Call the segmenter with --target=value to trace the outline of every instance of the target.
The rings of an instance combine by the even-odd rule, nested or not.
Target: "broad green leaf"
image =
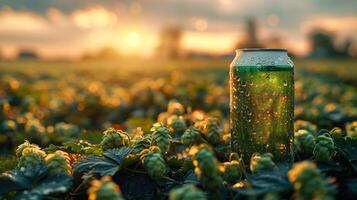
[[[357,172],[357,139],[355,139],[348,137],[344,137],[346,138],[336,138],[335,141],[336,146],[338,151],[341,155],[343,157],[350,163],[355,172]]]
[[[82,160],[76,165],[75,164],[74,173],[88,173],[94,175],[104,176],[108,175],[109,176],[113,176],[119,169],[120,168],[124,158],[130,153],[131,149],[132,148],[125,147],[118,149],[111,149],[103,153],[104,156],[88,156]]]

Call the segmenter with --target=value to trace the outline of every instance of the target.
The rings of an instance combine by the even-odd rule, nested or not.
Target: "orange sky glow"
[[[111,9],[100,4],[85,6],[66,13],[55,7],[50,7],[42,14],[26,9],[14,9],[10,6],[0,4],[0,51],[4,58],[14,58],[18,49],[27,48],[36,50],[41,57],[50,59],[59,57],[66,58],[78,58],[85,52],[95,52],[104,47],[112,47],[116,49],[123,55],[139,55],[149,57],[153,55],[159,43],[159,33],[161,24],[156,21],[150,21],[151,14],[145,15],[145,7],[138,2],[134,2],[128,6]],[[312,29],[319,27],[337,33],[338,38],[346,38],[351,37],[357,40],[357,16],[335,16],[314,14],[299,22],[298,26],[285,28],[281,26],[282,17],[273,13],[263,17],[258,18],[259,30],[259,37],[263,39],[273,35],[279,35],[283,40],[286,48],[298,55],[305,55],[309,49],[309,43],[306,36]],[[182,45],[183,49],[192,52],[201,52],[213,54],[222,54],[232,52],[238,40],[242,38],[244,24],[240,21],[234,24],[230,21],[217,21],[213,18],[204,17],[199,15],[189,17],[187,21],[177,23],[184,27],[183,32]],[[229,13],[235,11],[231,6],[232,1],[226,0],[220,0],[220,13]],[[130,13],[129,17],[123,17],[125,12]],[[144,20],[146,15],[149,20]]]

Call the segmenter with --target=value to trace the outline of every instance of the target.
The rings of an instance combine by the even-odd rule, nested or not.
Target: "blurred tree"
[[[309,57],[315,58],[330,57],[348,57],[349,55],[349,49],[352,43],[352,41],[348,39],[346,41],[342,48],[338,49],[335,44],[335,37],[332,33],[325,30],[320,29],[316,29],[311,32],[309,36],[312,47]]]
[[[37,60],[39,57],[36,51],[32,49],[21,49],[18,51],[17,58],[18,59],[22,59]]]
[[[166,26],[161,30],[160,35],[160,41],[159,45],[157,49],[157,55],[160,57],[172,59],[176,59],[180,57],[182,52],[181,51],[181,43],[182,35],[183,35],[181,27],[177,26]]]
[[[84,53],[82,56],[82,60],[93,59],[115,59],[120,57],[120,56],[119,52],[115,49],[111,47],[104,47],[101,49],[96,53]]]
[[[243,40],[239,40],[236,46],[236,49],[247,48],[261,48],[262,46],[259,41],[258,38],[258,33],[257,35],[258,30],[256,21],[254,18],[250,18],[246,20],[244,35]]]

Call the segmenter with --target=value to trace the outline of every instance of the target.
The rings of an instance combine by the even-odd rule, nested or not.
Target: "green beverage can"
[[[272,153],[274,162],[280,162],[284,161],[293,162],[293,155],[292,146],[293,140],[294,100],[294,66],[285,49],[242,49],[237,51],[236,56],[230,66],[230,123],[232,142],[232,150],[240,155],[245,163],[249,165],[251,156],[255,153]]]

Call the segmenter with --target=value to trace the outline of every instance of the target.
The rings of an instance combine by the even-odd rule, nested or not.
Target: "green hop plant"
[[[357,121],[353,121],[352,123],[348,123],[346,126],[347,137],[348,136],[353,138],[357,138]]]
[[[219,189],[222,185],[222,180],[218,167],[218,162],[213,153],[206,145],[201,145],[199,146],[193,146],[189,152],[192,157],[193,164],[195,168],[195,172],[203,186],[203,187],[209,189],[207,190],[215,191]]]
[[[315,147],[313,151],[314,158],[318,161],[326,161],[330,160],[332,156],[333,156],[335,151],[334,142],[332,138],[330,136],[326,135],[321,135],[317,137]]]
[[[317,131],[317,126],[313,124],[310,122],[301,120],[297,120],[294,124],[294,128],[296,132],[297,131],[301,129],[302,129],[306,130],[312,134],[316,133]]]
[[[16,156],[18,156],[19,157],[23,155],[25,153],[23,153],[25,149],[29,148],[32,149],[41,150],[41,149],[38,145],[29,143],[28,139],[27,141],[26,139],[25,142],[23,144],[19,145],[16,151]]]
[[[157,120],[157,122],[162,123],[166,125],[167,125],[167,121],[170,116],[171,115],[167,112],[163,112],[159,114]]]
[[[45,160],[49,170],[49,173],[53,175],[60,174],[68,174],[68,176],[71,172],[71,164],[70,159],[68,153],[59,150],[54,153],[50,154],[48,154],[45,159]]]
[[[193,127],[186,130],[181,137],[181,139],[182,143],[186,146],[191,146],[197,144],[200,140],[201,138],[200,133],[198,129],[194,127]]]
[[[27,141],[26,140],[23,144],[19,145],[16,151],[16,155],[19,156],[21,156],[19,161],[18,166],[19,168],[23,168],[27,169],[34,165],[35,164],[43,163],[44,162],[44,158],[46,155],[47,154],[43,151],[36,145],[31,144]]]
[[[326,183],[321,173],[313,162],[307,161],[302,161],[294,164],[292,168],[288,173],[288,179],[292,184],[295,190],[296,196],[297,194],[297,199],[329,199],[327,191]]]
[[[88,196],[88,200],[124,200],[122,194],[118,185],[111,181],[111,177],[107,176],[105,176],[100,179],[102,180],[93,180],[91,183],[91,187],[87,190]]]
[[[15,122],[11,120],[4,120],[2,123],[0,128],[1,128],[0,130],[3,130],[5,132],[15,132],[17,130],[17,126]]]
[[[338,127],[334,127],[331,131],[330,134],[335,137],[338,138],[344,137],[343,136],[344,134],[342,129]]]
[[[309,154],[310,156],[313,152],[316,142],[315,136],[311,134],[311,133],[304,129],[300,129],[294,133],[294,146],[296,151],[305,154]]]
[[[181,133],[187,128],[186,123],[183,118],[182,116],[173,115],[168,118],[167,123],[169,128],[172,133]]]
[[[234,184],[242,178],[242,167],[238,161],[234,160],[233,160],[229,162],[224,162],[223,165],[223,169],[222,176],[224,180],[228,183],[232,185]]]
[[[250,169],[252,173],[257,173],[262,171],[268,169],[272,168],[276,166],[272,159],[273,157],[274,156],[270,153],[268,153],[262,154],[262,155],[258,153],[254,153],[251,158],[250,165]]]
[[[184,106],[175,100],[171,100],[171,102],[170,100],[167,107],[167,111],[169,114],[176,115],[183,115],[184,113]]]
[[[234,160],[239,161],[240,159],[239,155],[238,154],[238,153],[233,152],[229,154],[229,161],[233,161]]]
[[[44,158],[43,158],[42,154],[35,151],[33,151],[26,153],[27,154],[21,156],[19,161],[18,166],[20,168],[28,169],[32,166],[36,164],[42,163],[44,162]]]
[[[161,152],[160,148],[156,146],[153,146],[149,148],[151,149],[146,149],[141,152],[142,155],[141,156],[142,163],[144,167],[148,173],[150,177],[156,180],[162,178],[165,174],[166,170],[166,166],[165,161],[161,153]]]
[[[172,139],[172,138],[170,134],[169,129],[165,127],[162,123],[155,123],[151,129],[149,130],[152,132],[152,136],[154,145],[157,145],[161,150],[164,153],[169,152]]]
[[[139,153],[143,150],[150,147],[152,141],[150,137],[142,136],[138,136],[140,137],[136,137],[133,142],[132,146],[133,148],[132,153]]]
[[[128,134],[120,130],[116,130],[112,128],[108,128],[108,129],[104,131],[103,136],[101,143],[100,143],[104,151],[105,150],[123,147],[123,146],[127,146],[129,143]]]
[[[68,136],[73,136],[79,134],[80,132],[79,128],[75,125],[71,124],[63,123],[65,122],[61,122],[56,124],[55,125],[54,129],[56,134]]]
[[[40,121],[36,119],[32,119],[32,120],[27,121],[25,127],[25,133],[31,137],[31,138],[36,139],[40,141],[42,141],[45,133],[45,128],[41,123]]]
[[[219,143],[221,140],[221,134],[222,130],[221,130],[219,121],[217,118],[209,117],[202,121],[196,122],[195,125],[205,136],[210,143],[215,144]]]
[[[171,190],[169,194],[169,200],[206,200],[205,194],[200,190],[190,183],[179,188]]]

